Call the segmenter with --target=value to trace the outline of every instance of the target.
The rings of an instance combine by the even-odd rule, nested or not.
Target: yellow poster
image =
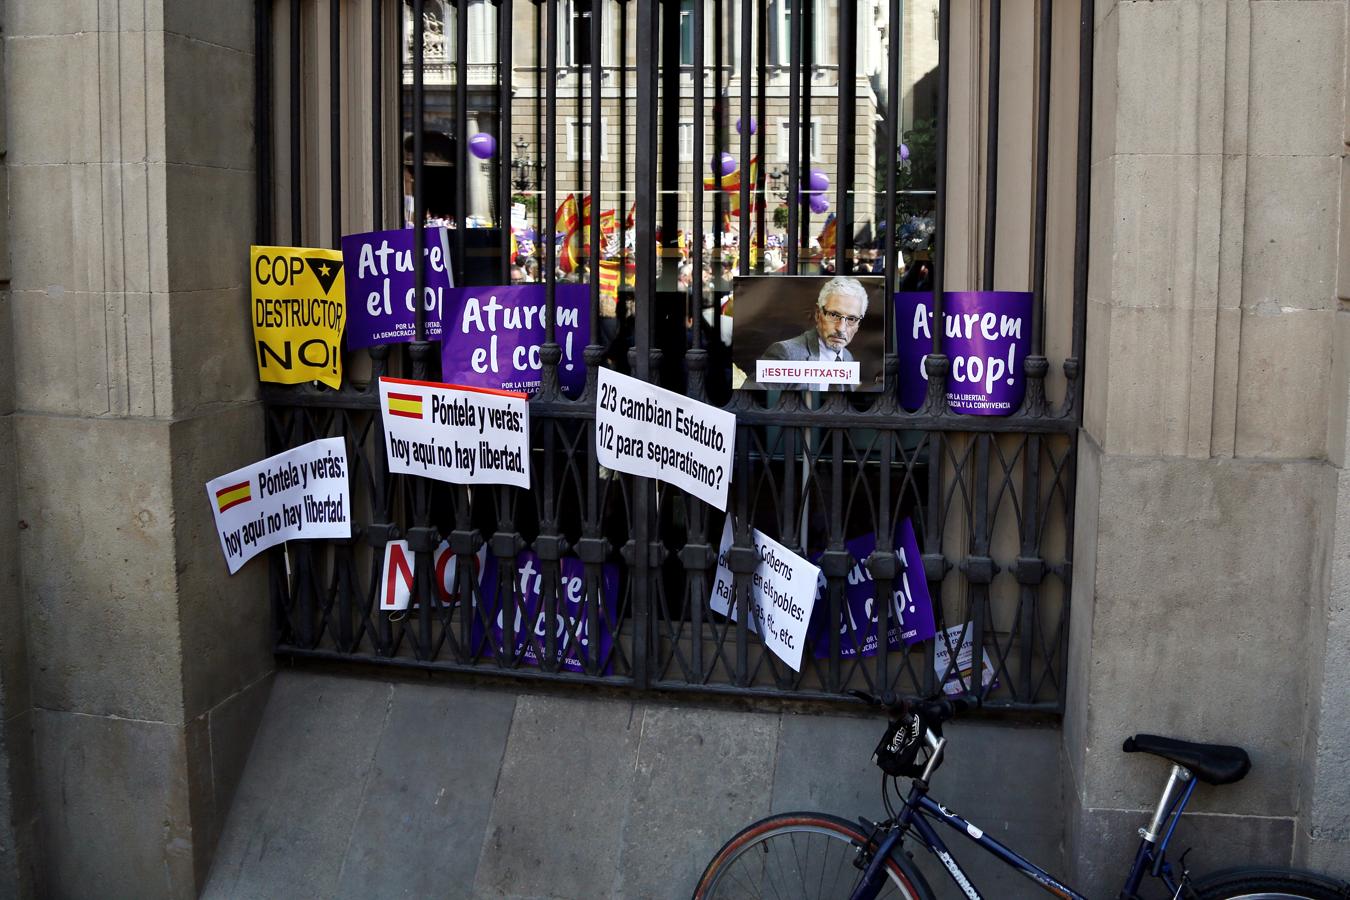
[[[340,387],[342,374],[340,348],[346,316],[342,251],[312,248],[252,246],[250,254],[250,273],[253,329],[260,381],[290,384],[318,381],[336,389]]]

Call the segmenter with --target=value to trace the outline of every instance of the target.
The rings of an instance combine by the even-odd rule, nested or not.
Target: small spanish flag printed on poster
[[[234,507],[247,502],[251,500],[251,488],[249,480],[218,489],[215,494],[218,511],[222,513]]]
[[[388,411],[390,415],[408,418],[423,419],[423,398],[420,394],[399,393],[389,392],[388,397]]]

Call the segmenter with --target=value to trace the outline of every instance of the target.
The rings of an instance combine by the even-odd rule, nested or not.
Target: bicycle
[[[884,897],[905,900],[932,900],[935,896],[905,846],[907,840],[932,853],[965,899],[982,900],[983,896],[951,855],[933,824],[943,823],[1049,893],[1070,900],[1087,898],[930,797],[929,783],[942,762],[947,744],[941,724],[977,704],[965,698],[888,705],[860,691],[853,694],[890,714],[890,722],[872,758],[883,771],[883,802],[889,818],[876,824],[860,818],[857,824],[829,814],[805,812],[773,815],[744,828],[721,848],[705,869],[693,894],[694,900],[752,897],[846,897],[862,900]],[[1124,741],[1123,751],[1150,753],[1172,762],[1172,769],[1148,824],[1140,830],[1140,844],[1119,896],[1120,900],[1137,900],[1145,877],[1158,880],[1173,900],[1265,900],[1282,897],[1303,900],[1350,900],[1350,884],[1303,871],[1276,867],[1227,869],[1193,881],[1183,852],[1176,866],[1166,858],[1167,846],[1198,782],[1219,786],[1240,781],[1251,769],[1248,754],[1239,747],[1196,743],[1141,733]],[[899,778],[910,777],[911,789],[897,810],[892,804],[890,785],[900,796]]]

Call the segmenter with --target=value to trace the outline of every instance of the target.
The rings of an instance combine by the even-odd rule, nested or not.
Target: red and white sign
[[[393,612],[407,610],[411,601],[415,567],[415,554],[410,550],[406,541],[400,540],[386,543],[381,579],[380,611]],[[444,608],[456,603],[458,558],[450,549],[447,542],[442,541],[433,554],[433,570],[439,602]],[[481,570],[486,548],[481,548],[476,556],[474,570],[474,581]]]

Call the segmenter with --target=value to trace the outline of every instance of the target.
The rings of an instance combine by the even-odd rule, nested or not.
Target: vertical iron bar
[[[557,248],[555,239],[556,221],[556,148],[558,139],[557,130],[557,37],[558,19],[557,0],[542,0],[546,5],[547,22],[544,66],[545,92],[543,133],[548,136],[547,149],[540,139],[541,162],[543,166],[545,186],[544,206],[546,211],[554,211],[554,218],[545,220],[539,236],[545,247],[545,261],[546,307],[549,312],[546,324],[546,343],[552,343],[554,339],[552,311],[555,307],[556,289]]]
[[[799,164],[800,134],[800,113],[802,66],[792,64],[791,59],[788,64],[789,72],[787,205],[788,213],[786,241],[788,255],[787,274],[799,275],[799,252],[801,248],[799,237],[799,216],[801,203],[800,180],[802,175]],[[780,7],[786,4],[790,10],[790,45],[793,57],[798,53],[801,45],[801,5],[812,0],[779,0]]]
[[[1052,0],[1040,0],[1038,46],[1037,151],[1033,262],[1033,312],[1031,356],[1040,356],[1044,353],[1045,309],[1045,270],[1048,186],[1050,101],[1052,14]]]
[[[933,356],[941,357],[945,364],[940,338],[944,332],[943,303],[945,272],[947,158],[949,129],[948,120],[950,85],[950,0],[939,0],[939,78],[938,123],[936,145],[936,193],[934,218],[935,222],[932,282],[933,288]]]
[[[465,284],[466,262],[466,233],[469,210],[468,199],[469,138],[468,127],[468,0],[456,0],[455,7],[456,22],[455,37],[455,118],[456,184],[454,214],[456,226],[454,252],[455,285]],[[416,297],[419,305],[425,302],[420,289]]]
[[[680,80],[681,73],[680,56],[679,0],[664,0],[658,4],[658,21],[654,25],[659,38],[657,53],[652,59],[661,61],[660,112],[660,197],[659,210],[661,218],[662,248],[658,288],[662,291],[673,290],[677,282],[677,265],[672,263],[680,258],[678,247],[679,215],[680,208],[678,135]]]
[[[410,347],[413,379],[427,379],[431,345],[426,339],[425,304],[425,180],[424,176],[425,88],[424,0],[413,0],[414,25],[413,64],[414,83],[413,88],[414,248],[413,259],[416,339]],[[426,535],[430,522],[430,486],[425,479],[411,478],[410,483],[414,525],[409,530],[409,545],[414,554],[414,595],[418,603],[415,651],[418,659],[429,660],[432,654],[432,627],[431,554],[434,544],[420,553],[419,541],[412,540],[412,534]]]
[[[988,63],[989,67],[987,88],[988,100],[988,122],[986,130],[986,175],[982,285],[984,290],[993,291],[995,282],[997,206],[998,180],[998,157],[1001,61],[1001,0],[990,0],[989,52]]]
[[[254,114],[257,125],[257,138],[255,144],[257,176],[255,201],[256,205],[256,219],[255,238],[259,245],[272,245],[274,228],[273,191],[273,120],[272,116],[273,94],[272,78],[274,57],[272,42],[272,24],[273,0],[255,0],[255,72],[256,84]]]
[[[543,100],[545,89],[543,82],[545,70],[542,58],[544,51],[543,34],[544,10],[542,6],[543,0],[533,0],[535,16],[534,52],[535,56],[535,110],[535,178],[539,179],[546,158],[551,160],[552,156],[545,156],[543,139],[544,129],[544,115]],[[534,187],[536,194],[536,235],[537,239],[536,252],[545,246],[552,247],[554,229],[546,214],[553,209],[551,205],[541,202],[540,194],[541,184],[535,183]],[[547,283],[549,279],[546,272],[541,271],[540,275]],[[544,255],[548,261],[552,259],[546,249]],[[551,262],[548,271],[552,271]],[[544,226],[549,223],[547,231]]]
[[[1023,488],[1019,554],[1024,559],[1042,562],[1043,552],[1041,545],[1042,522],[1040,480],[1042,439],[1040,435],[1032,434],[1025,437],[1025,455],[1023,463]],[[1022,696],[1014,698],[1030,702],[1033,682],[1032,664],[1035,641],[1035,622],[1039,612],[1039,600],[1046,567],[1038,564],[1036,578],[1023,577],[1019,582],[1020,642],[1021,679],[1017,689]]]
[[[618,218],[620,258],[620,293],[627,280],[627,258],[628,211],[630,207],[627,188],[628,178],[627,108],[628,28],[628,16],[629,0],[619,0],[619,130],[619,201],[615,211]]]
[[[590,33],[591,69],[590,76],[590,122],[591,164],[590,178],[591,216],[590,240],[591,244],[590,265],[591,310],[589,343],[598,343],[599,328],[602,244],[601,209],[603,202],[601,163],[604,143],[607,137],[602,128],[603,52],[602,12],[606,0],[594,0],[591,10]],[[580,82],[577,90],[580,96]]]
[[[888,30],[886,136],[882,155],[886,162],[885,198],[882,217],[887,227],[883,248],[885,253],[884,270],[884,293],[889,313],[896,287],[897,259],[896,242],[898,207],[896,194],[900,147],[902,140],[902,126],[899,115],[901,29],[902,29],[900,0],[888,0]]]
[[[341,177],[341,12],[342,0],[329,0],[329,45],[330,113],[329,121],[330,159],[331,246],[336,249],[341,247],[342,224]]]
[[[383,188],[384,184],[383,159],[383,135],[382,114],[384,102],[382,82],[383,66],[383,0],[371,0],[371,88],[372,166],[372,228],[377,231],[383,229]]]
[[[767,113],[767,23],[768,17],[767,0],[758,0],[758,9],[756,63],[758,90],[756,109],[757,125],[756,155],[759,161],[755,189],[759,204],[756,214],[756,231],[762,246],[756,271],[763,274],[765,266],[765,253],[767,249],[767,207],[769,199],[765,190],[767,163],[766,151]],[[755,0],[741,0],[748,5]]]
[[[636,237],[636,376],[644,380],[651,379],[652,317],[654,312],[657,262],[655,253],[657,109],[658,84],[657,77],[660,43],[658,31],[658,0],[638,0],[637,32],[646,52],[638,52],[638,60],[646,59],[649,64],[637,66],[636,200],[637,204]],[[650,602],[651,586],[649,525],[655,499],[650,480],[638,478],[634,480],[634,561],[631,579],[633,586],[633,680],[636,687],[645,688],[649,682]]]
[[[512,232],[512,203],[513,195],[511,177],[514,147],[512,123],[513,87],[513,0],[498,0],[497,16],[498,122],[498,211],[496,224],[499,230],[502,284],[509,284],[511,269],[514,262],[510,251]]]
[[[838,107],[839,151],[837,156],[836,243],[836,272],[841,275],[851,274],[851,268],[846,266],[855,228],[853,217],[853,190],[855,171],[856,119],[856,75],[857,43],[856,4],[844,2],[839,6],[838,75]]]
[[[704,28],[705,0],[695,0],[693,7],[693,54],[692,67],[693,89],[693,114],[690,119],[693,139],[692,212],[691,236],[687,245],[691,250],[692,274],[689,290],[692,298],[693,349],[702,350],[704,287],[702,276],[703,252],[702,237],[705,213],[704,168],[704,122],[701,112],[706,109]],[[717,175],[720,197],[720,156],[714,156],[716,162],[713,168]],[[721,93],[720,71],[714,83],[714,90]],[[715,141],[714,154],[718,153],[715,121],[714,126]]]
[[[802,103],[800,119],[802,160],[799,167],[803,180],[809,183],[812,164],[813,80],[816,61],[814,36],[815,22],[814,11],[816,0],[801,0],[800,8],[802,22],[798,49],[802,72]],[[799,196],[796,202],[799,207],[800,223],[800,243],[803,248],[810,248],[811,212],[809,202],[802,206]]]
[[[739,198],[739,260],[738,271],[742,274],[750,273],[751,206],[756,196],[749,178],[751,154],[751,96],[752,90],[751,67],[753,15],[752,0],[740,0],[740,37],[739,70],[741,82],[740,111],[739,119],[741,171]],[[754,166],[756,182],[759,177],[758,171],[764,163],[761,159],[759,165]],[[764,238],[762,231],[757,234],[757,239],[762,242]]]
[[[727,203],[720,161],[724,152],[728,152],[727,127],[728,110],[727,106],[729,98],[723,80],[724,69],[722,0],[713,0],[714,100],[713,111],[714,157],[719,163],[714,168],[716,191],[714,195],[714,289],[721,286],[721,270],[724,257],[723,247],[725,236],[724,226]],[[702,242],[705,225],[702,219],[695,219],[690,240]],[[743,180],[746,162],[743,157],[736,163]],[[694,189],[700,187],[700,172],[696,169],[693,181]],[[700,5],[704,0],[695,0],[695,5]]]
[[[575,106],[576,130],[572,137],[576,150],[575,184],[574,189],[583,228],[586,220],[585,211],[589,210],[594,219],[594,198],[589,206],[585,204],[587,199],[585,173],[587,154],[587,141],[583,140],[583,125],[585,121],[584,89],[585,85],[583,61],[577,45],[577,30],[574,17],[565,24],[569,31],[569,44],[575,57]],[[592,134],[598,129],[598,122],[591,122],[588,129]],[[572,17],[576,16],[578,0],[573,0]],[[602,0],[591,0],[592,16],[595,5]],[[589,51],[594,56],[596,48],[592,46]]]
[[[424,121],[425,101],[424,78],[424,0],[413,0],[413,108],[412,112],[413,152],[414,247],[415,319],[416,344],[426,342],[424,300],[425,273],[422,263],[425,243],[424,160]]]
[[[971,556],[984,560],[989,558],[990,541],[988,515],[990,444],[993,435],[978,433],[972,436],[976,443],[975,462],[975,484],[973,494],[973,513],[969,522]],[[989,583],[968,576],[968,588],[971,598],[971,678],[966,690],[983,695],[984,632],[988,617]]]
[[[289,58],[290,80],[290,101],[288,110],[290,117],[290,165],[289,170],[291,209],[291,245],[302,246],[303,235],[302,222],[301,125],[302,110],[301,79],[301,0],[290,0],[290,54]]]
[[[1085,347],[1086,303],[1088,285],[1091,169],[1094,32],[1095,0],[1080,0],[1079,67],[1075,217],[1075,237],[1071,357],[1075,376],[1081,373]],[[1072,411],[1081,422],[1082,404],[1078,403]],[[1066,375],[1070,363],[1066,360]]]

